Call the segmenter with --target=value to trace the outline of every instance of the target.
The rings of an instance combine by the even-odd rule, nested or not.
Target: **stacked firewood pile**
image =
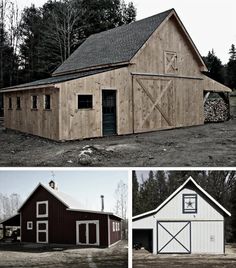
[[[204,110],[205,122],[221,122],[225,121],[229,119],[229,107],[227,103],[221,98],[211,99],[213,98],[208,98],[205,103],[204,106]]]

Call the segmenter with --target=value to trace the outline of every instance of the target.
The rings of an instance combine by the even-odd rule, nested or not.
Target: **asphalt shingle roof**
[[[68,72],[78,71],[82,69],[88,68],[100,65],[112,64],[130,61],[132,58],[143,45],[151,35],[171,12],[174,9],[172,9],[138,21],[96,34],[92,35],[73,53],[71,55],[52,75],[57,75],[61,73]]]
[[[1,89],[0,90],[1,91],[14,89],[29,88],[34,87],[47,85],[59,83],[67,81],[84,77],[91,75],[92,75],[112,70],[117,69],[117,67],[111,67],[107,68],[99,69],[87,71],[77,73],[69,74],[58,76],[48,78],[34,81],[32,82],[27,83],[14,86]]]

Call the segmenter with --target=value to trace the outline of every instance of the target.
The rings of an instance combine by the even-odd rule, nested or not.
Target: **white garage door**
[[[157,222],[157,245],[158,253],[191,253],[191,223],[189,222],[184,222],[176,221],[170,222],[160,221],[162,222]]]

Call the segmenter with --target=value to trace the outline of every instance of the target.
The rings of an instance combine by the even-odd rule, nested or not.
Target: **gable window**
[[[27,230],[32,230],[33,228],[33,222],[31,221],[27,221]]]
[[[36,208],[37,218],[49,217],[48,216],[48,201],[40,201],[36,203]]]
[[[10,96],[8,99],[8,109],[11,110],[12,108],[12,98]]]
[[[177,73],[178,69],[177,62],[177,54],[176,52],[166,51],[164,53],[164,66],[165,64],[164,68],[165,74],[173,74]]]
[[[92,109],[93,107],[93,95],[78,95],[78,109]]]
[[[183,213],[197,213],[197,195],[195,194],[183,194]]]
[[[51,108],[51,95],[45,95],[44,98],[44,109],[46,110],[50,110]]]
[[[36,109],[34,110],[38,109],[38,96],[34,95],[31,97],[32,105],[31,104],[32,109]]]
[[[16,99],[16,109],[19,110],[21,109],[21,99],[22,98],[18,97]]]

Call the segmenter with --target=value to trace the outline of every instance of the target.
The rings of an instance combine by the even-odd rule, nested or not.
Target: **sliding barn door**
[[[184,253],[191,253],[191,223],[189,222],[182,222],[176,221],[170,222],[166,222],[162,221],[164,222],[158,222],[157,225],[157,251],[159,254],[164,253],[168,253],[170,254],[175,253],[179,254]]]
[[[172,79],[166,78],[153,77],[145,76],[133,76],[133,94],[134,116],[134,133],[152,131],[154,130],[171,128],[175,127],[175,118],[176,96],[175,83]]]

